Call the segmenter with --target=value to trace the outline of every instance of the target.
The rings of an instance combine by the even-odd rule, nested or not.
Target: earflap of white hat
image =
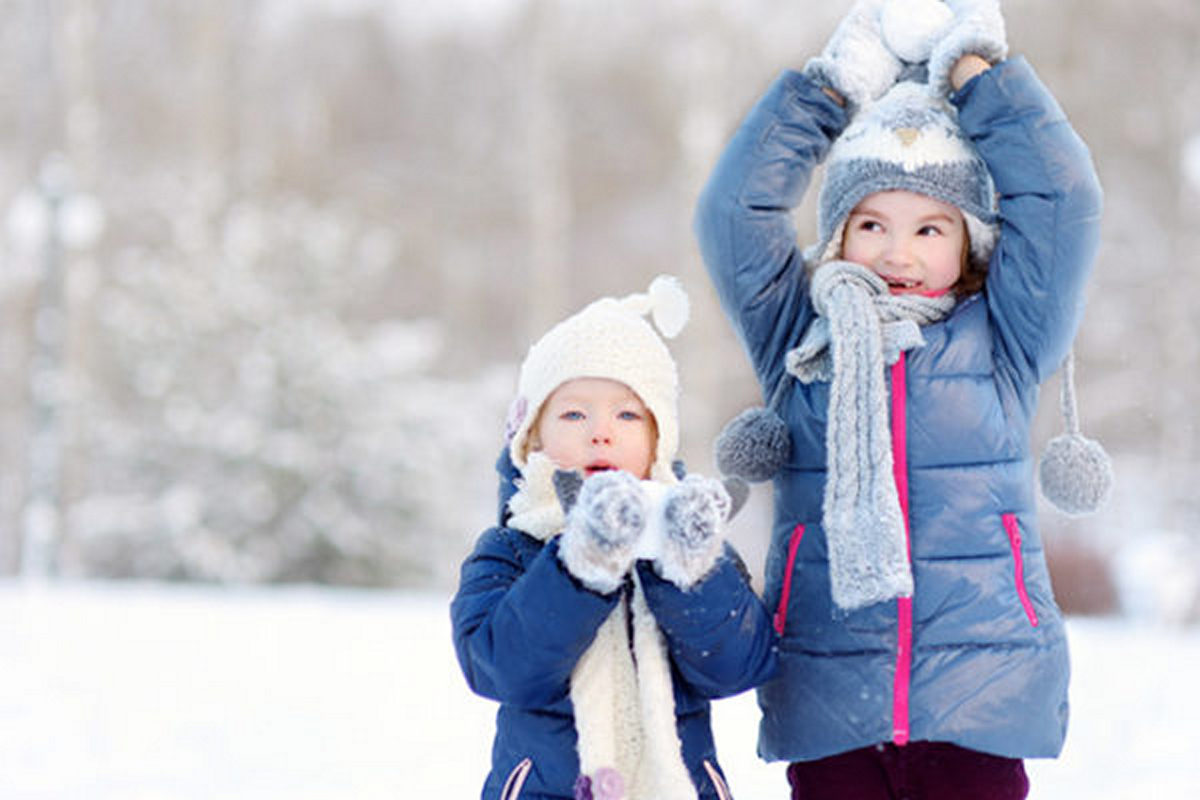
[[[511,407],[507,428],[511,459],[518,469],[525,468],[530,432],[547,397],[562,383],[577,378],[592,377],[616,380],[632,388],[654,416],[658,429],[657,453],[652,468],[652,477],[669,481],[678,444],[678,378],[676,365],[662,338],[674,338],[687,323],[691,310],[687,295],[677,278],[662,274],[653,280],[647,291],[620,298],[600,298],[553,327],[531,347],[521,368],[517,395]]]

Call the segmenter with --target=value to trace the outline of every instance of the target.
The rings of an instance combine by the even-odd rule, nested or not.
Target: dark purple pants
[[[995,756],[944,743],[914,742],[901,747],[890,743],[852,751],[811,762],[790,763],[787,772],[793,800],[1022,800],[1028,796],[1029,784],[1022,760]]]

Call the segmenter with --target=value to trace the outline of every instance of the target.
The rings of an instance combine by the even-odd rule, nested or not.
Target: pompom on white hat
[[[531,346],[520,370],[517,393],[510,410],[507,429],[511,460],[519,470],[526,466],[530,431],[546,398],[562,383],[577,378],[604,378],[618,381],[632,388],[654,416],[658,432],[657,446],[650,477],[655,480],[673,482],[672,465],[679,443],[678,410],[679,383],[677,366],[662,338],[674,338],[686,324],[691,310],[687,294],[674,276],[662,275],[653,280],[647,292],[620,298],[602,297],[553,327]]]

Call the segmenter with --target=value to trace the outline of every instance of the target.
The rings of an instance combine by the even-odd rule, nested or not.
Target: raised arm
[[[998,193],[1001,231],[987,277],[987,300],[1003,349],[1026,377],[1040,382],[1058,367],[1067,353],[1082,316],[1085,284],[1089,278],[1099,240],[1102,194],[1089,151],[1059,106],[1024,59],[1013,58],[986,69],[969,76],[951,99],[959,108],[959,122],[989,167]]]
[[[786,71],[778,77],[748,115],[724,151],[699,198],[693,224],[703,258],[725,310],[739,334],[764,383],[770,383],[783,369],[783,353],[796,343],[791,338],[807,321],[806,288],[803,273],[804,264],[791,214],[809,185],[812,173],[846,123],[846,110],[814,81],[797,71]]]

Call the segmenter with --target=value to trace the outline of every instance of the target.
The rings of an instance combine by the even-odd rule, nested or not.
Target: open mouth
[[[889,289],[899,291],[910,291],[919,288],[921,284],[920,281],[889,275],[879,275],[887,284]]]
[[[584,471],[588,476],[601,472],[615,470],[616,466],[604,461],[596,461],[584,467]]]

